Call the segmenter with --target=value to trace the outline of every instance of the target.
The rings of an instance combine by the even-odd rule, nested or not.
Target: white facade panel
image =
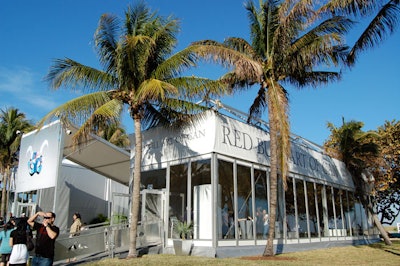
[[[61,151],[63,147],[63,133],[60,122],[58,121],[42,128],[40,131],[33,131],[22,136],[20,150],[18,170],[18,174],[15,181],[15,192],[23,192],[35,190],[52,187],[55,187],[62,153]]]
[[[208,154],[213,152],[249,162],[267,166],[270,166],[270,137],[268,132],[254,126],[244,123],[223,115],[218,115],[213,111],[209,111],[206,119],[190,127],[174,131],[159,127],[143,132],[143,166],[150,165],[161,165],[161,163],[170,162],[204,154]],[[291,155],[289,159],[289,171],[293,173],[317,179],[349,188],[355,188],[350,174],[345,167],[343,163],[326,155],[322,151],[318,151],[296,141],[291,141]],[[134,143],[132,140],[132,152],[131,157],[134,157]]]

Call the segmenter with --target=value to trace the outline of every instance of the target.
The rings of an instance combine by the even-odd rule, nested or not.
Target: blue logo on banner
[[[29,173],[32,177],[35,173],[39,174],[41,174],[40,173],[42,169],[42,155],[39,156],[37,152],[33,152],[32,157],[28,162]]]

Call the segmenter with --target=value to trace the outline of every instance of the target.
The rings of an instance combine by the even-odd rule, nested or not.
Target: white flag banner
[[[22,136],[20,150],[18,170],[18,174],[15,181],[16,188],[16,192],[23,192],[46,188],[55,187],[62,155],[63,141],[63,133],[60,121],[57,121],[44,127],[39,131],[36,130]]]

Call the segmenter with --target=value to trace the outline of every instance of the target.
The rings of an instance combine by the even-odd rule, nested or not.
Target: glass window
[[[357,225],[356,216],[356,203],[355,199],[354,194],[353,192],[348,191],[347,195],[348,201],[347,211],[346,216],[349,224],[349,228],[351,228],[350,235],[354,236],[358,236],[360,228],[361,227]]]
[[[297,232],[296,213],[296,209],[294,193],[294,186],[293,179],[291,178],[287,178],[287,189],[285,192],[286,215],[287,237],[290,239],[297,238]]]
[[[211,168],[210,159],[206,159],[208,160],[203,160],[192,162],[191,163],[191,168],[192,186],[194,186],[206,184],[211,184]]]
[[[367,222],[367,218],[365,210],[360,201],[357,199],[355,204],[356,214],[356,222],[358,230],[360,236],[367,235],[367,230],[368,226]]]
[[[251,168],[241,165],[237,165],[237,190],[238,212],[237,210],[238,216],[238,221],[240,232],[240,239],[253,239],[253,222],[252,199],[251,172]]]
[[[314,183],[310,182],[306,182],[307,192],[307,198],[309,215],[310,229],[310,233],[311,237],[319,237],[318,231],[319,233],[318,214],[317,216],[318,207],[316,203],[315,192],[314,187]]]
[[[328,186],[326,188],[326,192],[328,215],[328,220],[329,236],[336,236],[333,230],[336,229],[336,223],[334,211],[334,196],[333,192],[332,187]]]
[[[346,234],[347,236],[351,236],[352,220],[352,216],[355,216],[353,215],[352,215],[349,203],[349,196],[350,192],[348,191],[343,191],[344,193],[342,197],[343,210],[344,216],[344,221],[346,230]]]
[[[186,212],[187,187],[187,181],[188,169],[187,164],[182,164],[178,165],[170,166],[170,186],[169,205],[170,231],[170,237],[176,237],[178,236],[173,235],[174,232],[173,227],[176,221],[187,221]]]
[[[219,184],[221,191],[221,203],[220,207],[222,211],[222,223],[221,234],[220,239],[236,239],[236,233],[234,219],[235,215],[234,210],[234,194],[233,171],[233,163],[221,160],[218,160],[218,176]]]
[[[343,191],[337,188],[335,188],[333,189],[334,193],[335,207],[336,227],[336,235],[339,236],[346,236],[346,227],[345,222],[343,218],[342,199]]]
[[[284,238],[285,234],[284,232],[287,232],[286,226],[286,222],[285,213],[286,213],[285,208],[286,205],[285,200],[280,200],[285,198],[285,194],[282,177],[278,176],[277,183],[277,193],[276,212],[275,233],[275,238],[281,239]],[[270,183],[271,183],[270,187],[272,188],[273,186],[270,175],[269,177]],[[270,193],[272,194],[271,190]]]
[[[308,237],[308,236],[307,215],[305,202],[306,202],[304,186],[304,181],[299,179],[295,179],[296,185],[296,201],[297,209],[298,225],[299,237],[302,238]]]
[[[255,218],[256,224],[256,233],[257,239],[262,239],[264,232],[264,216],[262,212],[269,213],[269,203],[267,179],[266,171],[256,169],[254,170],[255,196],[256,214]],[[269,221],[267,221],[268,225],[269,227]],[[267,227],[266,230],[267,232]]]
[[[158,170],[153,170],[145,172],[142,172],[141,177],[141,189],[162,189],[166,188],[166,169],[160,169]]]
[[[187,211],[193,214],[189,219],[193,222],[194,234],[194,239],[212,239],[212,217],[214,208],[213,203],[212,191],[211,182],[211,166],[209,158],[208,160],[203,160],[191,162],[191,200],[191,209]]]
[[[328,211],[326,199],[326,194],[324,185],[320,184],[316,184],[316,195],[318,204],[319,224],[321,232],[321,236],[329,236],[329,228],[328,223],[329,225],[328,216]]]

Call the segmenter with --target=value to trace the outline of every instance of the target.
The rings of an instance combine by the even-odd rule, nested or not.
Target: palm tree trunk
[[[7,189],[6,191],[8,177],[9,173],[9,167],[8,164],[3,175],[2,182],[3,187],[2,188],[1,201],[0,216],[4,217],[5,219],[6,215],[6,211],[7,193]]]
[[[367,211],[372,218],[380,233],[386,245],[392,245],[392,243],[386,231],[382,225],[378,217],[373,208],[371,201],[368,200],[368,203],[364,205],[367,209]]]
[[[368,210],[372,216],[375,224],[377,227],[386,245],[392,245],[392,243],[387,232],[386,231],[379,220],[377,214],[371,212],[368,207]]]
[[[142,150],[142,143],[141,120],[139,115],[134,115],[135,139],[135,156],[133,178],[132,198],[131,207],[131,223],[129,252],[128,253],[127,259],[134,258],[138,257],[136,246],[137,232],[138,221],[140,198],[140,190],[141,172]]]
[[[360,188],[361,193],[360,197],[362,205],[365,206],[367,212],[369,216],[371,216],[383,239],[386,245],[392,245],[392,243],[388,235],[388,234],[382,225],[373,207],[373,205],[369,195],[371,195],[371,190],[368,188],[370,185],[367,180],[365,180],[362,178],[354,179],[353,177],[353,180],[357,188]],[[360,176],[362,175],[357,173],[351,175],[355,176]],[[367,173],[368,175],[368,171],[366,171]]]
[[[270,198],[269,221],[269,225],[270,227],[267,241],[263,256],[274,256],[274,248],[273,243],[275,235],[276,214],[277,206],[277,180],[278,182],[277,173],[277,168],[272,166],[277,165],[276,156],[272,156],[277,154],[276,151],[277,149],[275,140],[277,139],[271,135],[270,143],[271,147],[271,160],[270,183]]]
[[[278,146],[276,132],[276,123],[273,117],[270,109],[269,108],[270,134],[270,159],[271,157],[270,166],[270,198],[269,221],[269,225],[270,227],[267,241],[265,249],[262,256],[274,256],[274,248],[273,243],[275,235],[276,214],[277,206],[277,194],[278,185],[277,187],[278,177],[277,165],[278,163],[277,156],[278,150]]]
[[[2,188],[1,197],[1,201],[0,216],[5,217],[5,201],[6,195],[5,197],[6,191],[5,187],[6,181],[6,175],[7,174],[3,173],[2,180]]]

